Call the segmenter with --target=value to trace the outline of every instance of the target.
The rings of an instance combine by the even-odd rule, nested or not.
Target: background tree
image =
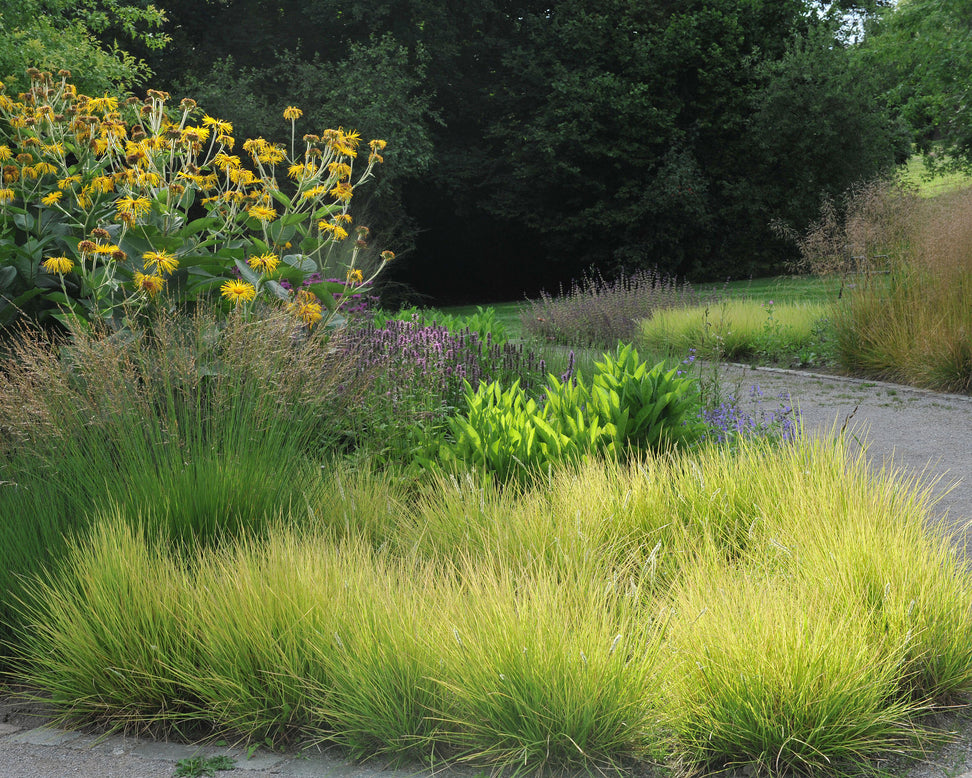
[[[816,212],[820,198],[887,169],[902,149],[889,107],[841,27],[848,10],[868,18],[885,0],[832,4],[828,12],[811,0],[361,0],[352,4],[328,0],[165,0],[169,46],[163,57],[151,36],[128,36],[126,51],[155,71],[154,87],[197,98],[208,113],[233,122],[238,136],[284,137],[280,115],[287,104],[306,111],[298,129],[310,133],[338,123],[389,141],[381,184],[359,213],[402,257],[388,276],[442,302],[515,297],[558,285],[594,266],[604,273],[650,267],[698,280],[759,275],[781,270],[793,249],[776,238],[769,225],[782,218],[799,230]],[[88,14],[103,49],[126,29]],[[101,0],[99,7],[123,6],[122,0]],[[16,0],[20,3],[63,3],[67,0]]]
[[[899,0],[898,4],[872,19],[861,53],[869,70],[886,74],[889,101],[913,129],[918,150],[930,154],[927,158],[932,167],[961,167],[972,169],[972,12],[972,0]]]
[[[892,119],[883,100],[880,76],[836,38],[831,28],[821,26],[789,40],[784,57],[760,65],[765,84],[754,95],[749,137],[754,150],[751,180],[757,182],[764,212],[774,212],[780,221],[802,230],[811,216],[815,219],[822,199],[838,200],[849,187],[871,180],[876,174],[889,173],[910,156],[912,139],[907,125],[900,119]]]
[[[53,72],[62,69],[71,70],[73,83],[84,93],[99,94],[109,90],[128,89],[145,81],[151,72],[145,63],[123,48],[133,45],[147,51],[161,51],[168,39],[160,29],[166,19],[164,13],[151,4],[127,3],[122,0],[6,0],[0,10],[0,79],[15,89],[26,84],[25,70],[30,66]]]
[[[524,19],[524,39],[505,59],[511,71],[500,117],[489,129],[497,164],[484,206],[499,217],[523,220],[546,240],[570,274],[587,264],[610,267],[657,265],[669,272],[701,278],[767,274],[781,267],[789,249],[770,233],[769,222],[782,217],[802,227],[816,211],[822,194],[842,191],[859,179],[887,170],[900,154],[900,143],[880,102],[871,94],[876,85],[851,64],[833,16],[820,18],[801,0],[643,2],[571,0]]]

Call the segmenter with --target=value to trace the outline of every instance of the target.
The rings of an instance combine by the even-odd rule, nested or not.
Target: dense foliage
[[[193,99],[182,99],[177,110],[167,105],[169,94],[150,89],[146,98],[90,97],[79,92],[66,69],[54,75],[31,68],[29,90],[10,96],[0,82],[0,160],[3,164],[0,203],[0,326],[26,312],[39,320],[51,315],[121,327],[126,317],[162,298],[168,303],[192,301],[218,287],[224,297],[247,313],[264,297],[286,301],[305,324],[328,323],[352,293],[361,293],[395,254],[387,250],[367,263],[369,230],[347,211],[356,186],[367,180],[387,143],[373,139],[354,176],[360,134],[340,128],[305,135],[297,147],[295,125],[303,111],[291,105],[281,113],[291,127],[289,148],[259,137],[242,142],[243,157],[232,153],[236,144],[232,123],[199,112]],[[324,271],[339,272],[343,280],[323,282]]]
[[[913,129],[918,148],[924,152],[943,152],[927,157],[932,167],[972,166],[972,107],[967,98],[968,85],[972,75],[972,3],[967,0],[900,0],[892,10],[875,19],[865,40],[862,53],[868,69],[885,74],[889,99]]]
[[[152,50],[143,38],[126,41],[126,48],[155,72],[154,84],[178,95],[192,93],[211,114],[227,118],[245,135],[264,131],[288,104],[308,106],[303,129],[326,120],[389,139],[387,174],[371,196],[369,226],[410,238],[417,249],[396,269],[397,279],[423,293],[451,297],[511,297],[578,276],[593,263],[608,274],[658,266],[665,273],[707,278],[760,274],[780,266],[789,248],[768,229],[775,218],[801,229],[823,193],[835,195],[857,180],[885,170],[908,149],[868,68],[857,67],[841,28],[842,10],[821,17],[814,2],[787,0],[652,2],[569,0],[555,4],[474,0],[455,13],[444,0],[354,3],[353,7],[327,0],[277,2],[271,10],[251,0],[167,0],[166,51]],[[101,40],[109,46],[115,32],[103,31]],[[461,260],[463,273],[443,271]]]
[[[0,79],[20,87],[28,86],[23,75],[28,66],[48,70],[68,69],[81,75],[77,85],[82,92],[98,95],[115,87],[131,87],[143,81],[150,72],[147,63],[128,52],[133,48],[153,52],[163,49],[170,38],[162,29],[166,15],[156,5],[120,0],[5,0],[0,11]]]

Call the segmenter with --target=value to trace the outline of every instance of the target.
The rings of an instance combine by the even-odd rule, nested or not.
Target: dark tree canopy
[[[128,36],[125,49],[155,72],[152,86],[195,98],[208,113],[233,122],[239,136],[281,136],[283,107],[296,104],[306,112],[299,129],[307,133],[340,124],[389,141],[380,183],[362,206],[369,224],[387,245],[391,233],[402,260],[390,276],[440,300],[510,298],[566,282],[594,265],[604,273],[656,266],[666,272],[700,279],[758,275],[780,270],[792,249],[774,236],[769,224],[782,219],[798,230],[814,217],[821,197],[888,170],[907,147],[881,84],[843,31],[849,9],[869,19],[887,0],[834,3],[826,13],[812,0],[375,0],[279,0],[270,6],[257,0],[164,0],[168,49],[156,52],[146,36]],[[104,47],[119,33],[118,24],[91,24]]]

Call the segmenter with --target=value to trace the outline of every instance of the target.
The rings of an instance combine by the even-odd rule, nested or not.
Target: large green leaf
[[[208,216],[195,219],[180,230],[181,237],[188,237],[203,231],[217,227],[222,224],[222,220]]]
[[[296,228],[291,224],[285,224],[283,219],[270,224],[267,229],[267,233],[276,245],[282,245],[292,240],[296,234]]]
[[[312,273],[317,272],[318,267],[314,260],[303,254],[290,254],[282,256],[282,261],[287,264],[300,270],[304,273]]]
[[[29,213],[25,211],[18,213],[14,212],[13,217],[14,224],[20,229],[26,232],[32,231],[35,225],[35,218]]]
[[[0,269],[0,290],[6,289],[9,286],[14,282],[17,276],[17,269],[11,266],[6,266],[1,268]]]
[[[245,261],[239,259],[235,261],[235,265],[240,274],[243,279],[254,286],[259,285],[261,280],[259,275],[253,271]]]
[[[264,288],[268,289],[276,298],[286,301],[290,299],[290,292],[275,280],[268,280],[264,282]]]

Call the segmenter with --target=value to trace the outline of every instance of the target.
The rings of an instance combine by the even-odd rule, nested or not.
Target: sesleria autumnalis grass
[[[972,581],[943,534],[929,530],[930,493],[888,470],[875,472],[838,442],[801,439],[782,447],[744,439],[734,449],[709,445],[693,453],[626,463],[598,462],[551,472],[517,492],[488,486],[476,479],[430,482],[422,493],[388,476],[343,473],[330,480],[298,522],[285,515],[265,535],[176,558],[123,521],[109,521],[73,547],[69,566],[30,589],[23,655],[29,681],[51,692],[64,714],[132,727],[213,727],[232,737],[286,743],[338,743],[355,756],[382,754],[425,761],[458,760],[512,770],[609,769],[635,759],[709,770],[733,763],[773,774],[787,770],[848,771],[872,757],[930,742],[923,715],[972,693]],[[371,523],[348,508],[381,508],[386,516]],[[386,479],[377,502],[367,496],[377,479]],[[103,629],[125,618],[116,636]],[[151,581],[166,582],[152,598]]]

